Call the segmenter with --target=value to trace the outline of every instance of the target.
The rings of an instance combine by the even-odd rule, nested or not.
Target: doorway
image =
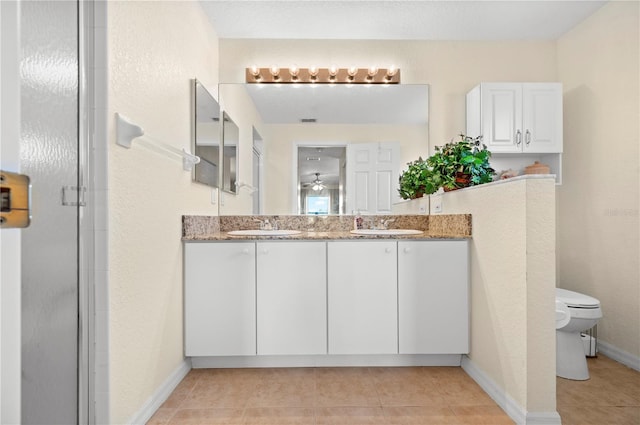
[[[334,146],[298,146],[297,164],[298,214],[323,215],[345,214],[346,156],[346,146]]]

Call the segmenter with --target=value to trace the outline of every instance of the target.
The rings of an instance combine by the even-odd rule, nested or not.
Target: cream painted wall
[[[558,190],[558,286],[592,295],[601,301],[604,315],[598,326],[598,337],[638,359],[640,352],[639,194],[640,98],[639,76],[640,34],[640,3],[614,1],[607,4],[578,26],[558,40],[558,75],[564,86],[564,167],[563,184]]]
[[[214,94],[218,79],[218,40],[198,2],[140,2],[118,1],[108,3],[108,61],[110,82],[107,93],[109,104],[108,134],[109,238],[108,261],[110,297],[110,423],[128,423],[159,387],[183,363],[182,268],[181,214],[217,215],[217,206],[211,205],[211,189],[191,182],[191,173],[183,171],[181,159],[157,152],[148,142],[136,140],[130,150],[115,145],[114,113],[119,112],[143,127],[147,135],[178,148],[191,148],[191,78],[197,78]]]
[[[444,214],[472,213],[473,238],[471,245],[471,351],[468,357],[526,412],[554,413],[556,409],[555,388],[555,330],[553,309],[555,296],[555,183],[553,178],[518,177],[514,179],[431,196],[431,205],[440,202]]]

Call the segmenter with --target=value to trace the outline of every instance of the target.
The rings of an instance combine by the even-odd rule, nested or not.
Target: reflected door
[[[392,204],[400,199],[396,189],[399,170],[400,144],[393,142],[386,143],[374,143],[350,144],[347,148],[347,213],[357,211],[370,214],[391,214]]]

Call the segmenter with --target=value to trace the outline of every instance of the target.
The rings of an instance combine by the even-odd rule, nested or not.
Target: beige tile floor
[[[490,425],[513,424],[511,420],[460,367],[411,367],[407,368],[302,368],[280,369],[194,369],[184,379],[147,424],[154,425],[177,424],[197,424],[342,425],[405,425],[456,424]],[[640,425],[640,374],[603,356],[589,360],[592,379],[584,382],[570,381],[558,378],[558,408],[564,425]]]
[[[557,409],[561,416],[563,425],[640,425],[640,373],[612,360],[604,355],[599,354],[597,358],[589,358],[588,362],[590,373],[590,379],[586,381],[574,381],[558,378],[556,388]]]

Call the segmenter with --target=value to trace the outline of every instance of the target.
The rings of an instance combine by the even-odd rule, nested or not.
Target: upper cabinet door
[[[523,88],[523,151],[535,153],[557,153],[562,152],[563,144],[563,134],[562,87],[560,83],[524,83]]]
[[[466,108],[467,135],[472,137],[483,136],[483,142],[492,153],[561,153],[563,149],[562,85],[558,83],[482,83],[467,94],[466,101]]]
[[[481,115],[483,142],[491,152],[518,152],[522,151],[523,132],[522,127],[522,83],[483,83],[481,87],[481,111],[477,111]]]

